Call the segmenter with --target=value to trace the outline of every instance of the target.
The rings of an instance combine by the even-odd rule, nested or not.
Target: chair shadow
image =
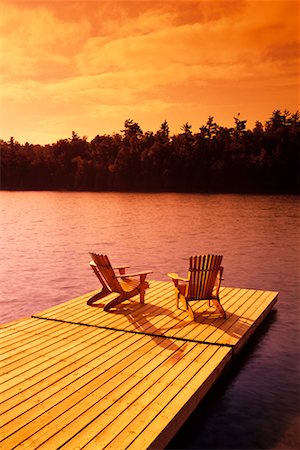
[[[177,320],[177,316],[169,309],[157,305],[146,303],[142,305],[137,301],[133,298],[125,301],[113,308],[111,308],[107,314],[121,315],[126,316],[130,324],[134,326],[134,331],[150,336],[158,345],[165,349],[168,349],[173,352],[178,350],[183,357],[183,354],[187,344],[181,345],[176,344],[171,336],[165,336],[164,330],[154,325],[151,321],[151,317],[164,316],[168,316]],[[103,309],[107,302],[97,303],[90,304],[90,306]],[[144,306],[148,306],[151,305],[151,313],[149,312],[149,308],[143,308]],[[178,353],[176,356],[176,361],[178,358]]]
[[[142,306],[134,297],[126,301],[109,310],[108,314],[124,315],[137,332],[149,335],[159,345],[164,348],[168,348],[171,350],[179,350],[183,348],[174,342],[175,336],[168,335],[168,330],[181,329],[186,326],[195,326],[196,324],[204,326],[210,326],[215,328],[215,330],[221,330],[230,337],[239,340],[249,329],[254,321],[245,317],[237,315],[231,311],[226,311],[227,318],[220,317],[219,313],[213,306],[203,305],[205,309],[196,310],[195,315],[195,322],[190,319],[187,311],[180,307],[174,311],[170,309],[151,303],[146,303]],[[167,316],[175,320],[170,326],[165,326],[158,327],[152,323],[151,318],[159,316]],[[103,308],[108,302],[92,303],[93,307]],[[151,305],[151,308],[145,308],[143,312],[143,307]],[[186,313],[186,317],[182,319],[182,313]],[[210,341],[206,337],[203,342]],[[247,319],[250,323],[246,323]],[[234,326],[230,325],[234,322]]]
[[[123,303],[121,307],[110,310],[110,313],[118,315],[125,315],[128,320],[134,327],[137,332],[150,336],[158,345],[165,349],[169,349],[171,351],[178,351],[183,354],[187,344],[183,346],[175,343],[171,336],[166,336],[164,328],[158,327],[152,323],[151,318],[161,316],[167,316],[172,318],[178,320],[175,314],[169,309],[157,305],[151,304],[151,311],[150,313],[149,308],[143,308],[144,305],[134,302]],[[145,306],[149,306],[150,304],[145,304]]]
[[[195,322],[200,324],[214,327],[217,331],[217,329],[221,330],[229,336],[233,338],[240,339],[249,329],[254,322],[253,320],[236,314],[234,312],[226,311],[226,318],[221,317],[217,310],[213,310],[213,307],[207,307],[206,309],[195,312]],[[247,325],[244,320],[249,320],[251,323]]]

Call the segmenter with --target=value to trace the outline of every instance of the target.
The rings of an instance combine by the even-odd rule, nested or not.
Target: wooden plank
[[[103,392],[103,385],[97,391],[101,401],[95,401],[94,396],[88,396],[84,402],[84,408],[80,408],[76,405],[68,410],[68,414],[64,419],[61,415],[55,429],[62,424],[62,420],[67,420],[69,424],[64,423],[64,427],[43,444],[41,448],[56,448],[67,443],[67,448],[81,448],[94,436],[100,436],[97,440],[101,449],[114,435],[118,435],[126,424],[142,414],[145,408],[149,407],[151,411],[155,411],[155,404],[159,409],[183,386],[187,383],[187,371],[198,372],[201,366],[197,356],[204,351],[213,352],[210,348],[200,349],[199,344],[181,343],[185,347],[178,356],[174,357],[174,351],[170,355],[154,352],[149,359],[133,376],[131,366],[125,384],[123,379],[125,374],[116,374],[120,379],[120,385],[116,379],[108,381],[110,392]],[[36,440],[37,434],[34,440],[28,440],[27,445],[42,445]],[[143,420],[133,433],[137,433],[144,424]],[[207,362],[207,355],[203,355],[203,363]],[[41,432],[41,438],[45,439],[45,435]],[[168,387],[168,396],[164,396]],[[74,426],[77,432],[74,438]],[[156,402],[159,395],[160,402]],[[73,419],[70,423],[70,414]],[[230,349],[225,349],[228,354]],[[85,408],[89,405],[89,409]]]
[[[37,396],[33,407],[29,408],[27,412],[17,416],[14,420],[7,423],[7,430],[3,427],[9,434],[10,427],[21,430],[14,435],[12,443],[16,439],[24,439],[32,434],[32,431],[36,432],[42,427],[44,422],[47,423],[47,417],[51,420],[57,416],[59,417],[61,411],[60,402],[64,400],[65,409],[67,412],[71,401],[74,402],[85,400],[86,396],[92,392],[100,385],[99,377],[101,374],[103,379],[109,379],[109,375],[105,374],[105,371],[114,367],[114,361],[111,357],[119,360],[122,356],[117,353],[113,356],[113,350],[106,352],[104,359],[95,360],[95,364],[84,366],[82,370],[86,371],[85,376],[80,372],[70,373],[69,377],[66,377],[57,384],[49,386],[46,392],[43,392],[43,403],[41,403],[41,397]],[[102,364],[100,370],[97,370],[100,360]],[[135,337],[131,334],[131,339]],[[71,400],[69,398],[71,395]]]
[[[188,374],[182,373],[183,377],[187,375],[188,382],[185,384],[169,385],[169,391],[176,388],[176,395],[171,397],[169,403],[166,403],[165,392],[161,393],[160,397],[164,396],[164,402],[165,406],[157,400],[157,406],[156,410],[147,405],[139,416],[137,416],[135,421],[131,422],[127,428],[104,448],[113,449],[120,448],[121,442],[127,443],[129,449],[164,448],[179,430],[221,374],[230,361],[231,356],[227,349],[219,347],[215,352],[212,357],[208,358],[206,364],[194,373],[190,371]],[[132,431],[137,428],[139,423],[139,434],[134,440]],[[88,444],[87,448],[92,448]],[[219,358],[218,364],[216,359]],[[163,434],[161,431],[163,427]]]
[[[91,330],[87,334],[83,328],[81,332],[88,335],[85,338],[86,345],[84,345],[80,348],[77,346],[65,347],[51,357],[51,366],[46,359],[38,365],[34,365],[31,369],[26,370],[26,372],[12,378],[5,385],[1,384],[1,410],[3,412],[29,398],[44,389],[46,384],[50,384],[64,377],[69,373],[76,370],[79,364],[87,364],[107,350],[107,346],[112,347],[117,336],[114,332],[103,331],[100,335],[98,330]],[[126,342],[131,336],[120,333],[123,342]]]
[[[40,313],[41,319],[35,318],[19,321],[0,327],[2,357],[0,385],[2,420],[1,440],[3,448],[57,448],[63,446],[67,448],[130,448],[134,449],[163,448],[175,434],[230,361],[234,352],[239,352],[251,335],[277,301],[277,292],[222,287],[220,292],[221,302],[227,313],[227,319],[220,318],[206,302],[193,303],[197,321],[192,322],[186,312],[176,308],[173,285],[168,282],[150,281],[150,288],[146,292],[146,304],[141,306],[138,296],[124,303],[111,312],[102,311],[107,299],[98,308],[85,305],[90,293]]]
[[[269,313],[276,303],[278,299],[278,295],[274,295],[274,293],[265,293],[270,295],[267,296],[268,303],[265,301],[260,304],[255,305],[251,308],[249,308],[248,312],[251,318],[248,319],[248,324],[250,320],[250,326],[246,332],[244,332],[240,339],[236,342],[234,346],[234,350],[236,354],[241,350],[250,337],[259,326]]]
[[[31,346],[30,344],[25,348],[21,348],[20,352],[10,358],[7,358],[0,371],[2,380],[4,380],[16,377],[18,372],[22,373],[26,373],[31,366],[37,366],[40,361],[46,360],[51,357],[54,357],[61,352],[59,351],[63,348],[61,344],[64,341],[69,343],[70,347],[84,345],[80,339],[80,334],[84,331],[79,328],[75,328],[70,324],[66,323],[64,327],[57,327],[57,335],[52,336],[45,334],[40,333],[38,336],[43,335],[36,340],[40,345]],[[85,330],[85,336],[88,336],[88,330]],[[75,335],[79,333],[79,337]],[[47,336],[51,337],[47,340]],[[44,325],[41,322],[40,325]]]
[[[253,333],[254,329],[251,330],[253,324],[258,318],[258,316],[253,314],[258,310],[260,304],[261,306],[260,311],[264,310],[269,307],[270,299],[271,301],[272,307],[276,301],[277,297],[276,293],[270,297],[270,293],[261,291],[256,291],[235,309],[233,314],[228,319],[221,329],[216,329],[213,334],[209,336],[209,340],[213,340],[220,344],[230,345],[234,347],[236,352],[242,348],[244,340],[243,338],[246,334]]]
[[[25,331],[26,329],[37,325],[37,322],[32,318],[26,318],[26,319],[13,322],[10,322],[7,326],[3,325],[1,325],[0,332],[1,338],[1,342],[5,341],[6,338],[10,339],[13,334],[21,330]]]
[[[174,306],[173,297],[173,290],[170,283],[162,283],[157,289],[149,289],[149,296],[146,297],[147,300],[145,305],[141,305],[135,302],[124,303],[116,312],[105,313],[101,308],[87,307],[91,315],[84,318],[77,315],[77,312],[74,312],[70,315],[58,316],[53,314],[51,310],[41,315],[43,317],[52,317],[56,319],[75,321],[79,321],[88,325],[104,326],[136,331],[139,327],[143,331],[150,333],[155,331],[155,324],[159,321],[170,321],[171,316],[178,326],[177,318],[181,311],[172,311],[169,307],[165,307],[166,301]],[[160,305],[156,304],[161,300]],[[81,308],[86,308],[83,304]]]
[[[119,355],[119,362],[113,348],[105,353],[105,363],[99,357],[98,366],[90,370],[90,376],[76,378],[72,384],[58,390],[56,395],[51,395],[46,401],[40,402],[35,406],[35,415],[31,407],[28,414],[23,414],[7,424],[7,429],[3,427],[7,432],[13,428],[21,429],[4,443],[9,446],[22,443],[18,439],[27,439],[31,446],[40,445],[40,440],[44,440],[61,426],[69,424],[70,434],[74,433],[75,421],[78,416],[78,425],[83,426],[86,418],[88,424],[91,416],[99,414],[99,409],[111,407],[118,397],[122,398],[127,391],[132,398],[136,397],[136,385],[142,380],[141,390],[145,390],[163,375],[165,371],[173,368],[174,364],[172,357],[177,352],[188,365],[189,358],[183,358],[191,349],[195,348],[197,344],[178,343],[171,342],[163,344],[163,353],[157,342],[157,338],[153,339],[147,336],[130,335],[136,342],[143,341],[144,345],[140,345],[140,352],[134,351],[126,345],[123,351]],[[158,370],[160,376],[151,377],[151,371]],[[183,355],[182,347],[189,346]],[[28,438],[33,435],[34,440]],[[41,429],[47,424],[46,429]],[[122,401],[120,407],[124,406]],[[99,373],[99,366],[102,372]],[[116,365],[113,364],[116,359]],[[101,398],[101,404],[98,403]],[[134,385],[135,389],[131,390]]]
[[[128,405],[104,430],[87,444],[86,448],[108,448],[112,449],[132,447],[135,440],[135,448],[148,448],[159,435],[164,428],[165,444],[172,438],[203,397],[209,388],[217,378],[216,367],[223,368],[230,359],[229,349],[214,348],[210,346],[197,356],[188,365],[184,364],[185,359],[178,361],[178,367],[171,369],[160,382],[153,385],[134,402]],[[194,404],[190,403],[188,410],[183,407],[194,394]],[[174,421],[166,434],[165,429],[174,416],[177,424]],[[101,426],[100,421],[93,423],[94,432]],[[209,379],[209,386],[203,387],[203,381]],[[69,442],[67,448],[71,448],[72,442]],[[182,367],[178,371],[180,363]],[[131,420],[127,420],[129,415]],[[164,448],[160,446],[154,448]]]
[[[48,345],[47,340],[45,340],[45,336],[55,336],[58,342],[62,339],[67,339],[69,335],[73,336],[74,330],[72,327],[65,327],[61,328],[59,323],[48,321],[43,323],[39,320],[38,326],[33,329],[24,331],[19,331],[14,334],[12,339],[4,344],[7,344],[1,347],[1,356],[0,358],[2,369],[8,364],[14,355],[18,355],[21,360],[26,355],[33,353],[35,354],[37,348],[40,349]],[[16,339],[19,345],[16,347]],[[16,362],[17,358],[13,361]]]
[[[166,282],[154,282],[148,291],[148,303],[141,305],[135,301],[123,303],[121,307],[108,313],[104,312],[102,308],[90,308],[92,311],[83,316],[82,311],[89,307],[78,305],[79,311],[71,310],[65,311],[63,316],[58,316],[62,320],[77,321],[87,325],[106,327],[128,331],[135,331],[145,333],[192,340],[230,345],[234,345],[236,337],[243,336],[242,328],[249,328],[253,325],[239,319],[246,313],[247,305],[254,301],[256,296],[260,296],[260,291],[246,289],[222,288],[220,294],[221,302],[227,313],[227,319],[220,318],[219,312],[215,313],[215,307],[208,307],[208,302],[192,302],[196,317],[196,322],[191,321],[187,313],[176,308],[172,283]],[[51,317],[53,313],[49,309],[43,316]],[[277,293],[270,293],[269,296],[277,297]],[[262,302],[267,302],[266,297]],[[55,314],[53,318],[58,318]]]
[[[43,412],[51,408],[67,397],[71,393],[90,383],[89,387],[93,390],[93,385],[90,381],[95,379],[95,386],[99,387],[99,376],[103,374],[106,381],[108,375],[103,372],[109,371],[113,366],[123,360],[123,351],[129,345],[131,345],[130,352],[130,356],[137,358],[138,352],[136,350],[142,346],[142,342],[137,342],[134,335],[130,335],[125,342],[119,334],[119,339],[115,339],[114,347],[107,345],[96,353],[98,351],[93,348],[94,358],[84,358],[80,360],[76,360],[74,364],[69,364],[65,371],[57,376],[48,377],[45,381],[43,389],[39,389],[38,393],[33,395],[34,386],[29,390],[32,394],[25,405],[21,403],[12,410],[9,410],[3,414],[2,421],[4,427],[6,423],[8,428],[12,425],[18,427],[26,425],[28,420],[31,421],[39,416],[40,412],[39,407],[39,401],[42,394],[43,402]],[[98,365],[101,360],[101,367]]]

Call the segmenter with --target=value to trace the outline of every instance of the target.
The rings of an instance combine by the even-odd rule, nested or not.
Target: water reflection
[[[294,449],[298,448],[299,438],[299,430],[296,426],[299,421],[299,410],[294,396],[295,392],[291,387],[291,383],[298,383],[298,378],[295,372],[295,363],[287,368],[284,360],[276,354],[280,368],[274,361],[274,355],[269,355],[265,348],[268,340],[269,333],[278,319],[276,311],[272,311],[268,318],[256,332],[243,351],[231,366],[229,371],[223,376],[186,423],[173,441],[169,443],[168,449],[251,449],[256,448],[273,449],[277,448]],[[200,427],[201,433],[197,432]]]
[[[299,200],[294,196],[198,195],[172,194],[66,193],[62,192],[1,192],[1,270],[1,323],[36,313],[61,302],[99,288],[98,283],[89,267],[89,251],[107,253],[114,264],[129,263],[132,269],[151,269],[155,280],[168,280],[166,273],[175,271],[182,275],[186,274],[188,256],[214,252],[224,254],[224,285],[280,291],[279,300],[275,311],[265,323],[236,365],[199,407],[183,431],[172,443],[173,448],[252,448],[293,449],[300,448],[299,427],[299,375],[298,371],[299,347],[298,322],[300,297],[299,286]]]

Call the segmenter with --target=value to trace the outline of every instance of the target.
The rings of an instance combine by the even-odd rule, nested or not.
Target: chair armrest
[[[131,266],[127,265],[120,265],[116,266],[113,266],[113,269],[117,269],[117,270],[129,268]]]
[[[113,266],[113,270],[118,270],[120,275],[123,275],[124,276],[126,272],[126,269],[130,267],[131,266],[125,265],[121,266]]]
[[[188,282],[188,279],[187,278],[179,277],[180,276],[176,273],[168,273],[168,275],[172,280],[176,280],[186,282]]]
[[[154,272],[152,271],[146,270],[148,271],[143,271],[127,274],[120,275],[116,275],[116,278],[125,278],[137,276],[146,275]]]

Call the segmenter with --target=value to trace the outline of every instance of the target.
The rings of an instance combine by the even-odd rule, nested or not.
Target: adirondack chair
[[[169,273],[168,275],[172,280],[175,286],[176,300],[177,309],[179,306],[179,301],[180,299],[185,309],[194,321],[195,317],[189,301],[198,300],[208,300],[210,306],[212,302],[223,317],[226,318],[226,314],[220,302],[219,293],[223,271],[221,264],[223,256],[221,255],[203,255],[199,256],[190,257],[189,264],[188,274],[187,278],[181,278],[175,273]]]
[[[92,260],[89,264],[102,285],[102,290],[87,301],[87,305],[92,305],[97,300],[106,296],[111,293],[119,293],[118,297],[110,301],[103,309],[107,312],[109,309],[138,294],[140,295],[140,303],[144,303],[145,291],[149,286],[149,284],[146,280],[146,276],[153,271],[145,271],[128,274],[125,273],[128,266],[121,266],[113,268],[107,256],[93,253],[90,253]],[[119,270],[119,274],[115,274],[115,270]]]

